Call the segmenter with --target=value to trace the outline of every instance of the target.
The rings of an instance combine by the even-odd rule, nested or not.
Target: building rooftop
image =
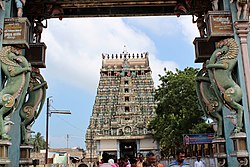
[[[112,69],[117,70],[115,69],[130,68],[135,68],[133,69],[142,68],[148,68],[149,66],[148,56],[148,52],[140,53],[135,53],[131,54],[122,52],[124,53],[118,54],[102,54],[102,68]]]

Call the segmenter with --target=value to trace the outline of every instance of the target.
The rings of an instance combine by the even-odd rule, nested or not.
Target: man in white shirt
[[[198,156],[197,159],[197,160],[194,165],[194,167],[205,167],[205,166],[204,162],[199,159],[202,157]]]

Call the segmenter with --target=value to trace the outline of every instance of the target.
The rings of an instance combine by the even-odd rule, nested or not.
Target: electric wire
[[[80,131],[81,132],[83,132],[83,130],[74,125],[65,119],[64,119],[58,115],[55,114],[56,117],[62,120],[67,124],[72,127]],[[52,106],[51,106],[54,110],[58,110],[56,109]]]

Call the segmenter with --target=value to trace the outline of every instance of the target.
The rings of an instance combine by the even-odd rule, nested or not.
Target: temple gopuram
[[[147,124],[153,116],[156,105],[154,98],[155,91],[149,64],[148,53],[135,54],[131,54],[123,52],[122,54],[103,54],[102,65],[100,72],[100,79],[94,104],[89,126],[87,129],[86,138],[86,162],[93,162],[100,158],[104,151],[118,158],[127,156],[131,157],[136,155],[138,153],[146,154],[147,152],[152,151],[157,153],[159,150],[158,144],[153,139],[149,130],[147,130]]]

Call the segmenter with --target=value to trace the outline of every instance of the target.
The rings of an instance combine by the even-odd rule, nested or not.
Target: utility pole
[[[67,134],[66,136],[66,140],[67,148],[71,147],[70,146],[70,144],[69,143],[71,138],[75,138],[86,139],[84,137],[71,135]]]
[[[49,125],[49,118],[51,115],[52,114],[70,114],[72,113],[68,110],[50,110],[50,98],[53,96],[51,96],[47,98],[47,104],[46,119],[46,147],[45,160],[45,164],[48,164],[48,142],[50,141],[48,141]]]
[[[69,136],[69,134],[67,134],[66,139],[67,144],[67,148],[68,148]]]
[[[45,160],[45,164],[49,163],[48,162],[48,133],[49,119],[49,114],[50,102],[49,102],[51,97],[48,97],[47,100],[47,108],[46,112],[47,110],[46,115],[46,147]]]

